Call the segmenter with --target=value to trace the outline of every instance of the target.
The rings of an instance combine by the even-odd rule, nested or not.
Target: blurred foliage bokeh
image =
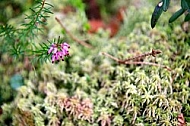
[[[53,64],[49,61],[44,63],[32,62],[29,56],[24,56],[18,59],[11,56],[9,52],[4,51],[3,36],[0,39],[0,81],[0,103],[1,107],[0,116],[0,125],[5,126],[85,126],[128,126],[132,125],[141,126],[157,125],[170,126],[178,126],[179,122],[178,115],[182,113],[184,117],[184,122],[188,126],[190,124],[190,41],[189,22],[183,22],[183,17],[181,17],[171,24],[167,23],[171,16],[180,6],[179,1],[173,1],[168,11],[161,16],[154,29],[151,28],[150,21],[153,10],[158,1],[148,0],[124,0],[97,0],[102,18],[103,22],[113,22],[112,18],[121,7],[123,20],[119,24],[119,29],[117,33],[110,37],[110,32],[109,28],[101,27],[94,33],[88,33],[90,28],[88,15],[84,10],[89,6],[80,0],[46,0],[47,3],[53,5],[52,14],[47,20],[47,24],[44,28],[43,33],[36,33],[33,40],[35,44],[46,42],[60,36],[63,40],[70,44],[70,56],[63,61]],[[24,21],[26,13],[30,13],[28,8],[33,7],[36,3],[32,0],[0,0],[0,23],[4,25],[9,24],[15,27],[19,27]],[[120,59],[124,59],[151,51],[152,49],[161,51],[162,53],[155,57],[148,57],[143,60],[145,62],[154,62],[171,68],[171,72],[162,67],[146,65],[122,65],[106,56],[102,55],[103,51]],[[79,40],[84,41],[93,46],[92,50],[76,42],[60,24],[56,22],[55,17],[59,18],[62,23],[73,36]]]

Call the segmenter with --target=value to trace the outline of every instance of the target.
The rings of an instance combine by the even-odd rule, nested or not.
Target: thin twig
[[[61,22],[56,16],[55,18],[56,20],[66,32],[70,37],[72,39],[78,43],[88,48],[93,48],[92,45],[89,44],[83,41],[78,39],[71,34]]]
[[[117,58],[107,53],[103,52],[102,51],[102,55],[104,55],[118,62],[119,62],[121,61]]]
[[[161,51],[159,50],[152,50],[151,52],[145,53],[131,58],[126,59],[122,61],[120,61],[121,63],[124,62],[132,60],[135,60],[140,58],[141,59],[147,56],[152,56],[156,57],[156,55],[161,53]]]
[[[171,68],[168,67],[163,65],[149,62],[140,62],[132,61],[128,62],[130,61],[121,60],[107,53],[103,52],[102,53],[102,54],[114,60],[120,64],[135,64],[135,65],[139,64],[144,65],[148,65],[160,67],[167,69],[169,71],[171,71]],[[135,58],[130,58],[133,59]]]

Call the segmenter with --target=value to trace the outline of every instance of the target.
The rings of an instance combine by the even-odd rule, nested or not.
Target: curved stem
[[[66,32],[70,37],[72,39],[78,43],[88,48],[93,48],[92,45],[89,44],[83,41],[78,39],[71,34],[61,22],[56,16],[55,18],[56,20]]]
[[[107,53],[103,52],[102,53],[102,54],[114,60],[120,64],[133,64],[138,65],[139,64],[144,65],[148,65],[160,67],[167,69],[169,71],[171,71],[171,68],[168,67],[163,65],[150,62],[141,62],[131,61],[125,60],[121,60]]]

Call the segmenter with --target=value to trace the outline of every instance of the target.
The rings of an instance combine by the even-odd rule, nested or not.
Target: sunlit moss
[[[78,29],[82,29],[82,25],[76,23],[83,19],[74,13],[69,15],[65,15],[64,20],[68,27],[75,36],[79,38],[84,38],[95,47],[92,49],[88,49],[72,40],[65,34],[63,35],[71,47],[70,56],[63,62],[56,64],[46,63],[42,65],[37,65],[36,69],[32,69],[28,71],[24,69],[24,64],[20,62],[16,64],[8,61],[3,54],[0,66],[1,79],[2,80],[0,88],[2,89],[0,98],[4,100],[2,104],[3,113],[0,117],[0,121],[4,126],[7,119],[13,124],[29,123],[36,126],[51,125],[61,125],[66,126],[83,125],[88,126],[92,125],[96,126],[100,124],[105,125],[177,125],[177,114],[183,113],[185,117],[189,117],[190,90],[189,86],[190,78],[189,70],[190,66],[189,45],[189,33],[185,33],[178,23],[171,27],[165,23],[169,17],[167,13],[157,25],[155,29],[151,30],[149,20],[152,9],[142,7],[141,12],[135,12],[136,16],[132,14],[126,15],[123,25],[117,37],[109,38],[108,32],[102,29],[96,34],[81,33]],[[161,67],[142,65],[121,65],[110,59],[102,55],[103,51],[121,59],[125,59],[140,54],[151,51],[151,49],[158,49],[163,52],[156,57],[148,57],[143,61],[155,62],[170,67],[173,71],[169,71]],[[16,90],[17,94],[12,99],[10,93],[11,88],[9,85],[10,78],[15,71],[14,68],[23,75],[25,84]],[[129,7],[127,12],[135,11],[135,7]],[[55,29],[49,27],[47,32],[52,33]],[[59,24],[54,23],[48,26],[54,26],[59,28]],[[11,98],[10,102],[5,100]],[[129,25],[129,30],[125,30]],[[14,120],[15,116],[18,120]],[[21,122],[24,115],[23,122]]]

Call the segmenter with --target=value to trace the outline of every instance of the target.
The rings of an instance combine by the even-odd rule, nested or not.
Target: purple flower
[[[62,43],[61,46],[62,51],[64,54],[64,56],[68,56],[69,55],[69,51],[70,45],[66,43]]]
[[[52,54],[53,52],[53,54],[57,53],[58,50],[56,46],[53,50]]]
[[[61,44],[61,46],[65,46],[69,48],[70,48],[70,45],[67,43],[65,42]]]
[[[52,63],[54,63],[58,58],[57,59],[57,54],[55,52],[52,56]]]
[[[66,47],[67,45],[69,49],[70,47],[70,45],[68,43],[64,42],[64,44]]]
[[[55,44],[52,44],[49,50],[48,49],[48,54],[49,54],[54,50],[55,46]]]
[[[70,45],[67,43],[66,42],[59,44],[55,44],[55,43],[51,45],[51,46],[48,51],[48,54],[51,54],[52,52],[52,57],[51,58],[53,64],[54,62],[62,60],[63,61],[65,56],[68,56],[69,55],[69,51]]]
[[[58,51],[57,54],[60,60],[61,59],[63,62],[64,58],[64,53],[62,51]]]
[[[63,46],[62,49],[62,51],[68,52],[68,47],[67,46]]]
[[[57,53],[58,49],[56,45],[57,44],[52,44],[49,50],[48,49],[48,54],[53,53],[53,54]]]

